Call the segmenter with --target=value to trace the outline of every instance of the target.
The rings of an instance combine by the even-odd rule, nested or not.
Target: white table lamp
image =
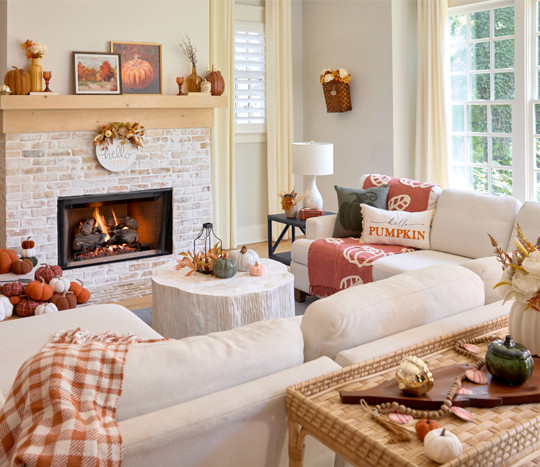
[[[328,175],[333,173],[333,143],[315,142],[310,142],[292,143],[292,173],[302,175],[309,175],[310,179],[309,186],[303,197],[303,204],[305,208],[323,210],[323,202],[322,197],[316,185],[316,175]]]

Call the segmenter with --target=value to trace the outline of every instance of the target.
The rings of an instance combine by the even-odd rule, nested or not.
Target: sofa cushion
[[[384,279],[404,272],[411,271],[434,265],[448,264],[459,265],[466,261],[471,261],[470,258],[432,250],[418,250],[398,255],[382,257],[373,263],[372,276],[373,281]]]
[[[536,243],[540,235],[540,202],[526,201],[520,208],[515,219],[515,223],[519,224],[525,236],[534,244]],[[516,249],[514,242],[516,235],[515,229],[513,229],[508,244],[507,251],[512,251]],[[504,243],[499,246],[504,247]]]
[[[493,255],[493,249],[489,239],[488,233],[494,237],[500,245],[507,245],[509,241],[516,215],[521,203],[515,198],[510,197],[490,195],[454,189],[445,189],[439,199],[433,220],[431,234],[431,249],[472,258],[488,257]]]
[[[387,185],[365,189],[359,189],[345,188],[335,185],[334,187],[337,193],[338,203],[338,211],[333,234],[333,237],[339,238],[348,237],[359,237],[362,232],[362,213],[361,206],[365,204],[384,209],[386,205],[387,196],[389,187]]]
[[[485,303],[488,304],[499,301],[501,297],[499,289],[494,289],[494,286],[501,280],[502,272],[502,266],[495,255],[490,257],[480,258],[463,262],[461,266],[466,268],[477,274],[481,278],[484,283],[485,299]]]
[[[389,189],[386,209],[414,212],[435,209],[438,198],[442,190],[440,186],[433,184],[416,181],[405,178],[399,178],[378,174],[366,174],[361,177],[359,186],[364,189],[385,184],[389,184]]]
[[[297,321],[281,318],[257,322],[230,330],[176,340],[172,339],[163,342],[134,344],[128,354],[125,365],[123,394],[118,406],[117,419],[122,420],[170,406],[217,391],[253,380],[303,363],[303,340],[300,328]],[[156,397],[156,381],[159,381],[159,397]]]
[[[361,241],[365,243],[378,244],[399,245],[421,249],[429,249],[430,245],[430,231],[434,210],[414,212],[396,211],[391,211],[380,209],[365,205],[362,205],[363,223],[363,228]]]
[[[324,299],[317,300],[308,307],[303,317],[301,327],[304,337],[304,354],[306,362],[323,355],[333,358],[341,351],[455,314],[484,305],[484,284],[476,274],[467,269],[452,265],[437,265],[397,275],[384,280],[349,288]]]

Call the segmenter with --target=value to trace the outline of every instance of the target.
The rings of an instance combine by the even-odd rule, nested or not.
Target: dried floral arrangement
[[[517,237],[514,242],[517,249],[510,254],[500,248],[496,240],[490,234],[489,236],[498,260],[503,266],[503,273],[500,281],[493,288],[501,287],[501,294],[505,300],[513,299],[522,303],[527,304],[527,309],[530,308],[540,312],[540,237],[534,246],[525,236],[519,224],[516,224],[515,229],[516,229]]]
[[[345,82],[343,83],[350,84],[351,76],[345,68],[340,68],[337,70],[332,70],[328,68],[324,68],[321,72],[320,78],[320,82],[324,84],[332,81]]]
[[[124,144],[127,141],[139,147],[143,147],[143,137],[145,133],[143,126],[140,126],[138,122],[131,123],[129,122],[113,122],[107,125],[103,125],[94,139],[94,145],[100,144],[102,149],[107,149],[114,138],[122,140],[120,144]]]
[[[186,277],[191,275],[193,272],[197,271],[208,274],[212,272],[214,263],[219,257],[221,253],[220,241],[216,243],[206,254],[203,252],[188,251],[180,253],[181,259],[177,259],[178,264],[175,269],[179,270],[187,267],[191,269],[186,275]]]
[[[192,65],[194,68],[198,62],[198,60],[196,54],[197,50],[195,46],[193,46],[190,39],[188,35],[186,35],[186,39],[180,42],[180,48],[182,52],[188,59]]]
[[[43,58],[44,54],[48,49],[46,45],[32,41],[28,39],[23,43],[22,42],[22,47],[26,49],[26,54],[27,58]]]
[[[293,189],[290,193],[278,194],[281,198],[281,205],[283,210],[287,210],[291,208],[293,206],[298,204],[298,203],[306,196],[302,195],[298,197],[298,196],[293,187]]]

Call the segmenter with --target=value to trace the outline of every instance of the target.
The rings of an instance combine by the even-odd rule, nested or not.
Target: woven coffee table
[[[371,360],[347,367],[329,374],[287,388],[287,411],[289,419],[289,450],[290,466],[301,467],[304,451],[304,437],[309,435],[317,439],[352,464],[359,466],[438,466],[426,456],[423,445],[414,432],[415,421],[405,426],[413,433],[411,442],[390,443],[390,433],[375,422],[361,406],[341,403],[339,390],[364,390],[394,378],[396,368],[405,355],[415,355],[429,360],[431,368],[472,361],[453,350],[453,344],[458,340],[465,340],[487,334],[495,334],[503,337],[507,331],[507,316],[421,343]],[[451,466],[467,466],[514,465],[517,460],[533,454],[536,449],[540,449],[540,404],[522,404],[483,409],[474,407],[466,408],[476,416],[473,422],[466,422],[449,413],[437,422],[457,435],[463,446],[463,454],[446,465]],[[485,351],[486,343],[479,346]]]

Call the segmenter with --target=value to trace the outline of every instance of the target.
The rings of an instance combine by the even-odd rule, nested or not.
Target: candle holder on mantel
[[[42,91],[45,92],[52,92],[49,88],[49,82],[52,76],[52,72],[50,71],[43,71],[42,75],[44,80],[45,80],[46,88]]]
[[[178,77],[177,76],[176,81],[179,87],[179,91],[177,95],[179,96],[184,95],[182,92],[182,88],[184,81],[184,77]]]

